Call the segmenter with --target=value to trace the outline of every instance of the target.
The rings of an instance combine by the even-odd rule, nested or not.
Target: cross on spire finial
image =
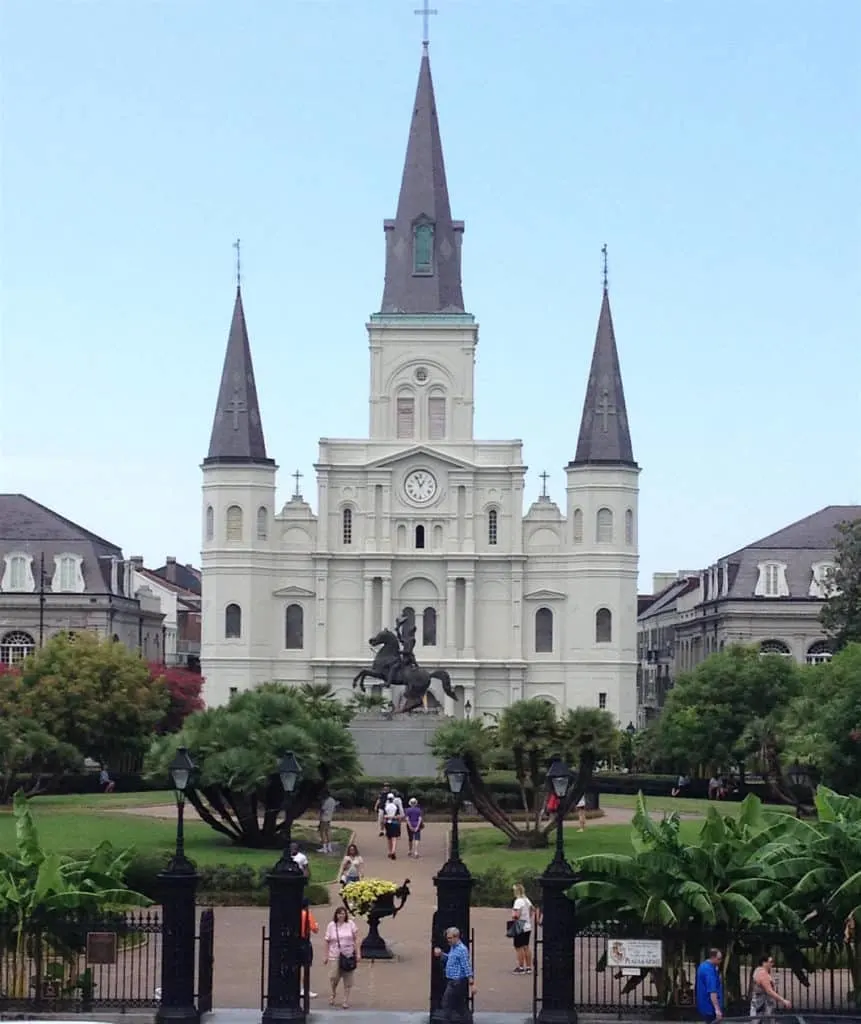
[[[542,492],[541,497],[545,499],[547,498],[547,480],[549,479],[549,475],[545,470],[538,476],[542,481]]]
[[[429,7],[429,0],[423,0],[423,7],[414,11],[414,14],[423,16],[423,35],[422,44],[425,51],[427,51],[429,44],[429,16],[438,14],[438,11]]]
[[[602,246],[603,266],[603,288],[604,292],[608,292],[608,248],[606,243]]]
[[[303,477],[303,474],[297,469],[292,476],[295,482],[295,487],[293,497],[295,499],[299,499],[302,497],[300,489],[300,481]]]
[[[233,247],[236,251],[236,279],[238,289],[241,285],[241,241],[238,237],[233,244]]]

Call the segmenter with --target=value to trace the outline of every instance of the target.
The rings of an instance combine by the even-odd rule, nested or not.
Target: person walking
[[[416,859],[420,856],[419,852],[423,822],[423,814],[422,809],[418,802],[417,798],[413,797],[409,801],[405,814],[407,825],[407,834],[409,850],[408,855]]]
[[[723,1020],[723,985],[719,969],[723,956],[720,950],[713,948],[709,950],[708,957],[697,967],[695,995],[696,1007],[701,1019],[708,1024]]]
[[[355,843],[352,843],[348,845],[344,858],[343,857],[338,874],[342,886],[359,880],[363,877],[364,869],[364,862]]]
[[[516,959],[516,965],[512,973],[518,974],[531,973],[532,969],[532,955],[531,942],[533,926],[533,922],[537,917],[537,910],[528,897],[522,884],[514,884],[512,888],[514,899],[510,924]]]
[[[300,989],[300,996],[304,996],[306,980],[310,982],[310,971],[313,961],[313,949],[311,935],[319,933],[319,926],[310,908],[310,901],[306,896],[303,901],[300,923],[300,937],[302,945],[302,961]],[[308,983],[308,998],[317,998],[317,993],[310,990],[310,983]]]
[[[390,789],[389,781],[384,781],[383,786],[378,795],[373,808],[377,815],[377,820],[379,833],[379,837],[385,836],[384,825],[384,810]]]
[[[325,854],[329,854],[333,853],[331,841],[331,827],[336,807],[336,802],[329,791],[325,789],[320,807],[318,827],[322,845],[318,852]]]
[[[584,792],[578,801],[576,805],[578,816],[578,832],[584,832],[586,825],[586,796]]]
[[[778,1005],[786,1009],[791,1008],[791,1002],[780,995],[775,988],[772,973],[774,965],[774,958],[768,954],[759,958],[758,965],[753,974],[752,981],[750,1011],[750,1018],[772,1018]]]
[[[396,854],[397,842],[401,835],[401,820],[402,814],[395,800],[395,795],[391,791],[387,796],[387,800],[384,809],[384,824],[388,850],[387,857],[392,860],[396,860]]]
[[[330,1005],[335,1005],[339,983],[343,983],[344,994],[342,1007],[349,1010],[349,1000],[357,966],[361,959],[357,936],[356,924],[350,920],[346,909],[341,905],[335,911],[334,915],[325,932],[326,954],[324,962],[329,965],[329,977],[331,989]]]
[[[442,996],[440,1008],[443,1018],[450,1022],[467,1020],[468,1016],[468,1000],[475,993],[474,972],[468,950],[461,940],[459,929],[451,927],[446,930],[446,939],[449,947],[448,951],[443,951],[438,947],[434,948],[433,955],[442,960],[445,969],[446,987]]]

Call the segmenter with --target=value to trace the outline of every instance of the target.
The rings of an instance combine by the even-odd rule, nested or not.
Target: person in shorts
[[[409,800],[405,815],[409,848],[408,856],[418,859],[420,855],[419,851],[423,824],[423,812],[416,797]]]
[[[401,834],[401,814],[398,804],[395,799],[394,793],[389,792],[384,807],[384,826],[388,850],[387,857],[395,861],[397,844]]]

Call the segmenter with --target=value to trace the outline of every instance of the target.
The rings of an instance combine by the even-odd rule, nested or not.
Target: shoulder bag
[[[336,939],[339,951],[339,968],[341,972],[348,973],[354,971],[357,966],[357,962],[355,953],[348,954],[341,951],[339,931],[337,923],[335,924]]]

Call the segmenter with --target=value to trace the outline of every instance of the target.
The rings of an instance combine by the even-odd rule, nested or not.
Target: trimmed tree
[[[202,690],[204,679],[201,674],[182,667],[150,663],[149,668],[150,674],[154,681],[161,683],[167,691],[169,704],[162,719],[157,723],[156,731],[161,734],[175,732],[181,728],[184,721],[190,714],[203,710],[205,706],[202,696]]]
[[[178,747],[185,746],[199,769],[187,792],[187,798],[205,823],[240,846],[275,849],[282,846],[287,821],[293,821],[318,802],[325,787],[360,774],[357,751],[344,719],[350,710],[338,702],[325,701],[325,714],[314,696],[284,684],[270,683],[235,696],[226,706],[205,710],[189,717],[180,732],[157,740],[147,758],[145,770],[150,778],[167,778],[169,765]],[[285,811],[285,798],[277,768],[279,760],[288,750],[293,752],[301,764],[303,776]]]
[[[850,643],[861,643],[861,518],[852,522],[841,523],[838,527],[838,538],[835,548],[835,568],[829,575],[827,582],[828,596],[821,612],[820,620],[834,647],[838,651]]]

